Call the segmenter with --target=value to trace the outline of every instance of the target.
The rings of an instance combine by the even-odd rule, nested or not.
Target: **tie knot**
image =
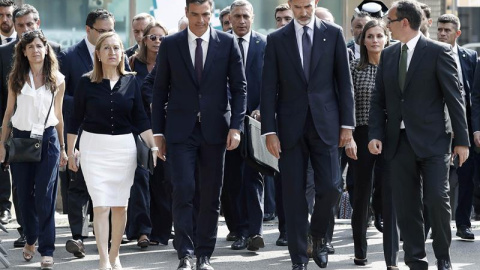
[[[402,52],[404,52],[408,51],[408,47],[407,44],[404,44],[402,47]]]
[[[197,38],[196,40],[197,46],[201,46],[203,40],[201,38]]]
[[[305,34],[308,34],[308,28],[309,30],[308,26],[304,26],[303,29]]]
[[[241,37],[238,38],[238,43],[241,43],[239,44],[243,43],[244,39]]]
[[[11,41],[13,40],[11,39],[13,38],[9,37],[7,38],[6,39],[7,43]]]

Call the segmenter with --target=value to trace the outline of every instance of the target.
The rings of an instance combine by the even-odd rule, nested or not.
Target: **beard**
[[[9,24],[4,22],[4,24],[3,22],[0,26],[1,31],[5,33],[9,33],[12,29],[13,27],[13,25],[9,25]]]

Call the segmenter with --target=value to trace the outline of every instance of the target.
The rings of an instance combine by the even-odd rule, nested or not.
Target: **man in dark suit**
[[[197,269],[204,270],[214,269],[209,262],[215,246],[219,214],[220,194],[222,185],[225,150],[233,150],[238,147],[246,106],[246,81],[239,47],[233,36],[213,29],[209,27],[213,4],[213,0],[186,0],[186,15],[189,20],[189,26],[186,30],[167,37],[163,40],[157,57],[155,82],[153,92],[152,115],[152,125],[161,160],[167,159],[170,166],[173,190],[173,215],[175,230],[175,240],[179,262],[178,270],[192,269],[192,255],[197,256]],[[195,234],[193,234],[193,201],[196,190],[199,194],[198,211]],[[198,185],[195,184],[195,168],[198,163]],[[231,100],[228,100],[227,85],[229,85]]]
[[[74,92],[82,75],[93,69],[93,57],[97,40],[101,33],[114,31],[114,19],[113,14],[103,9],[98,9],[89,13],[86,20],[86,37],[81,41],[61,53],[60,60],[60,72],[65,75],[65,93],[63,109],[64,121],[67,128],[70,123],[70,118],[73,113],[73,102]],[[75,173],[69,171],[68,176],[62,184],[68,187],[68,217],[73,239],[66,241],[66,250],[79,258],[85,257],[85,251],[83,243],[84,234],[82,234],[83,229],[86,225],[89,205],[89,196],[81,169]]]
[[[469,131],[470,142],[473,142],[473,131],[471,124],[471,92],[478,57],[477,52],[472,50],[461,47],[456,43],[457,39],[461,34],[459,18],[452,14],[444,14],[439,17],[437,23],[437,33],[438,41],[452,45],[452,50],[457,66],[459,79],[465,92],[465,101]],[[474,181],[474,177],[478,177],[475,173],[478,169],[480,157],[475,151],[473,143],[472,144],[469,157],[463,166],[455,169],[458,177],[458,186],[457,205],[455,213],[455,219],[457,230],[456,235],[464,239],[474,240],[474,235],[471,230],[470,216],[472,211]]]
[[[371,20],[371,17],[369,13],[362,11],[354,13],[354,14],[351,20],[351,33],[353,37],[353,39],[352,40],[348,42],[347,46],[350,50],[354,52],[355,59],[360,57],[360,47],[358,43],[359,42],[359,38],[361,34],[366,23]]]
[[[129,48],[125,50],[125,53],[129,59],[136,51],[141,43],[143,38],[143,32],[147,25],[154,21],[155,19],[153,16],[147,13],[141,13],[134,16],[131,24],[132,30],[136,44]]]
[[[433,232],[433,244],[438,269],[451,269],[450,255],[451,231],[450,226],[451,212],[448,193],[448,179],[452,140],[452,130],[454,134],[454,155],[459,161],[460,167],[467,160],[469,152],[468,129],[463,98],[458,79],[456,63],[452,55],[451,47],[425,38],[419,30],[422,17],[422,11],[417,1],[404,0],[394,2],[387,16],[387,25],[392,33],[392,38],[401,41],[383,51],[377,73],[375,88],[372,93],[369,122],[369,151],[373,154],[383,153],[386,161],[386,169],[391,181],[394,206],[397,212],[398,224],[404,241],[405,263],[412,269],[428,269],[425,247],[424,220],[422,213],[424,203],[428,209]]]
[[[232,244],[231,248],[235,250],[247,249],[251,251],[255,251],[265,246],[262,234],[263,232],[263,194],[264,190],[263,175],[244,161],[238,148],[225,154],[225,173],[224,188],[228,198],[230,199],[227,205],[231,208],[228,212],[232,213],[236,231],[237,240]],[[254,20],[254,13],[252,4],[245,0],[235,0],[230,7],[230,21],[232,25],[232,32],[239,47],[242,55],[247,83],[247,107],[246,114],[250,115],[256,119],[259,115],[260,96],[262,77],[263,59],[266,42],[266,37],[250,29]]]
[[[16,40],[4,45],[0,46],[0,79],[1,91],[0,95],[1,107],[1,118],[3,119],[6,107],[8,96],[8,90],[7,86],[8,76],[12,67],[14,50],[17,43],[22,34],[26,32],[38,29],[40,26],[40,20],[38,11],[32,5],[24,4],[14,10],[12,15],[15,29],[18,35]],[[24,236],[22,227],[23,221],[20,211],[15,211],[17,216],[17,221],[20,226],[18,229],[20,236],[14,243],[14,247],[22,247],[25,245],[26,241]],[[16,193],[16,188],[15,179],[12,179],[12,186],[13,202],[16,210],[17,209],[18,203]],[[0,182],[10,185],[10,173],[8,172],[0,172],[1,178]],[[49,43],[57,55],[59,55],[61,48],[59,44],[49,41]]]
[[[11,0],[0,0],[0,45],[4,45],[16,39],[17,34],[14,28],[12,16],[13,12],[16,7],[15,3]],[[12,204],[10,201],[11,190],[10,175],[8,170],[2,171],[1,169],[0,174],[0,223],[5,225],[9,223],[12,217],[10,212]],[[4,112],[2,110],[2,117]]]
[[[313,12],[317,1],[303,0],[288,0],[294,15],[294,21],[268,36],[264,62],[262,91],[261,96],[262,134],[266,135],[266,144],[269,152],[279,159],[279,163],[283,188],[283,197],[287,223],[288,246],[294,269],[306,269],[308,261],[307,250],[307,237],[309,230],[313,239],[313,259],[322,268],[327,267],[328,257],[325,237],[334,205],[337,201],[340,192],[338,183],[340,182],[338,147],[342,147],[351,140],[353,127],[355,126],[352,82],[348,62],[347,49],[341,28],[336,25],[314,18]],[[307,164],[310,157],[314,173],[316,194],[310,228],[308,228],[308,207],[305,194]]]

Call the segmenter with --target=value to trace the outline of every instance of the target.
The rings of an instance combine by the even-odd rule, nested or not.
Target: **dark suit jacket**
[[[400,42],[385,49],[382,54],[376,77],[376,86],[372,92],[369,122],[369,140],[376,139],[380,140],[384,139],[383,149],[387,160],[393,158],[396,152],[399,138],[401,121],[403,120],[405,125],[405,131],[412,148],[416,155],[422,158],[445,154],[451,151],[451,138],[452,128],[455,135],[455,145],[469,146],[468,131],[464,103],[458,80],[456,64],[451,51],[451,46],[427,39],[422,34],[416,46],[406,75],[404,92],[400,90],[398,79],[398,70],[401,48]],[[448,115],[444,109],[446,104],[448,111]]]
[[[206,142],[210,144],[218,144],[225,143],[229,129],[241,129],[244,117],[246,104],[246,81],[239,48],[232,35],[215,30],[211,28],[211,34],[201,82],[197,81],[189,50],[187,29],[167,37],[163,40],[157,57],[155,81],[153,91],[152,116],[152,129],[155,134],[164,134],[168,143],[181,143],[187,140],[194,128],[197,118],[197,114],[201,112],[201,124],[203,136]],[[229,105],[227,91],[227,83],[229,84],[232,97]],[[165,105],[168,101],[168,105],[165,111]]]
[[[252,31],[252,35],[250,40],[249,47],[247,55],[247,61],[245,67],[245,73],[247,81],[247,113],[249,114],[255,110],[259,109],[260,105],[260,96],[262,84],[262,74],[264,54],[265,54],[266,38],[265,36],[259,33]]]
[[[473,132],[471,122],[471,101],[472,89],[474,80],[474,76],[476,68],[478,55],[476,51],[464,48],[458,46],[458,52],[462,71],[463,83],[463,88],[465,92],[465,100],[467,116],[467,121],[469,129],[469,134],[472,145],[473,143]]]
[[[334,24],[315,19],[312,56],[309,83],[305,78],[298,47],[293,21],[284,27],[268,35],[264,62],[263,77],[263,84],[261,96],[262,124],[262,133],[277,132],[282,148],[289,148],[294,146],[303,134],[308,109],[310,109],[315,127],[321,139],[328,145],[337,145],[339,141],[339,133],[341,125],[355,127],[353,90],[346,45],[341,28]]]
[[[138,44],[136,44],[131,47],[125,50],[125,53],[129,59],[132,56],[138,48]]]
[[[10,73],[13,63],[13,58],[15,47],[15,45],[19,42],[18,37],[16,40],[4,45],[0,45],[0,68],[1,92],[0,98],[1,108],[1,117],[2,121],[5,113],[8,96],[8,74]],[[58,58],[61,50],[61,45],[51,41],[47,43],[49,43],[54,51]]]

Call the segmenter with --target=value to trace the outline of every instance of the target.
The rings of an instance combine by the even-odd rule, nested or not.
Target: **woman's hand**
[[[6,151],[5,147],[3,143],[0,143],[0,163],[4,163],[5,161]]]
[[[60,153],[60,162],[59,166],[64,166],[66,165],[68,161],[68,157],[65,150],[62,150]]]
[[[78,167],[76,163],[77,155],[78,157],[78,152],[75,153],[68,156],[68,166],[69,170],[74,171],[72,172],[76,172],[78,171]]]

